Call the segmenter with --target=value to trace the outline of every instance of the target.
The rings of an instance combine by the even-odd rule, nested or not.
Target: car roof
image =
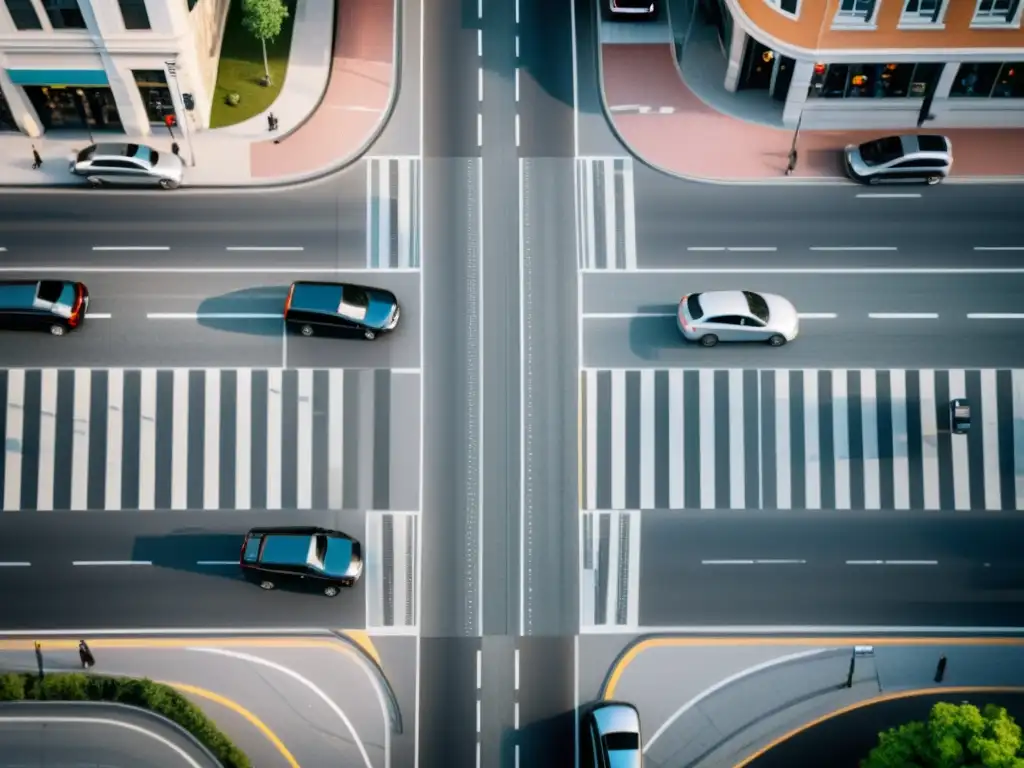
[[[746,298],[741,290],[733,291],[718,291],[704,292],[700,294],[700,306],[706,316],[711,317],[727,315],[749,315],[750,313]]]
[[[903,156],[892,161],[901,160],[911,156],[918,159],[945,159],[950,152],[950,144],[945,137],[934,135],[905,135],[899,137],[903,151]]]
[[[266,535],[262,553],[261,562],[272,564],[304,565],[307,561],[312,533],[303,534],[291,533],[272,533]]]
[[[33,308],[39,285],[39,281],[11,281],[0,283],[0,308],[8,309],[17,308]]]

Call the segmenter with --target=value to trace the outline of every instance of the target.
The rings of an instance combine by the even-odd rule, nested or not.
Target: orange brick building
[[[1022,0],[694,0],[718,28],[719,41],[728,61],[724,84],[727,90],[764,90],[765,97],[784,102],[783,120],[786,125],[828,129],[916,127],[921,119],[931,127],[1024,127],[1024,33],[1021,26]]]

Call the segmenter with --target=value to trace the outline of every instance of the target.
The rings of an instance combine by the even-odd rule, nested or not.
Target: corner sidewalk
[[[396,81],[396,0],[336,0],[335,4],[321,0],[298,0],[288,69],[279,95],[266,111],[239,124],[216,129],[198,129],[189,124],[187,139],[176,126],[173,140],[166,129],[153,125],[152,135],[131,137],[118,133],[94,132],[91,141],[134,141],[168,153],[176,140],[186,167],[184,187],[265,185],[312,178],[357,156],[374,137],[388,111]],[[80,186],[83,182],[67,173],[69,158],[91,142],[87,132],[50,132],[35,140],[22,134],[0,134],[0,186]],[[40,170],[32,170],[32,145],[39,150],[44,162]],[[266,115],[271,111],[279,120],[277,132],[268,132]]]
[[[660,22],[660,29],[618,24],[601,22],[601,61],[605,102],[614,125],[624,141],[638,156],[664,171],[687,177],[719,181],[780,182],[846,179],[841,162],[841,148],[885,135],[886,130],[852,131],[801,130],[798,139],[798,164],[793,176],[784,176],[795,131],[781,125],[781,105],[763,92],[726,92],[724,86],[726,64],[713,27],[697,20],[692,32]],[[909,133],[942,132],[952,140],[956,159],[950,181],[1007,181],[1024,179],[1024,131],[1009,129],[930,129],[926,127]],[[676,62],[676,43],[682,43],[682,62]]]

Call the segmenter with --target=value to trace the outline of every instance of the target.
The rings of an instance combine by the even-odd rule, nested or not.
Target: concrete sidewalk
[[[150,136],[127,136],[117,133],[58,132],[34,139],[19,133],[0,134],[0,186],[83,186],[85,182],[68,173],[70,158],[90,143],[104,141],[142,143],[168,153],[176,140],[186,167],[184,187],[251,186],[283,183],[311,178],[358,157],[373,140],[389,110],[396,86],[396,0],[298,0],[290,62],[280,94],[266,111],[236,125],[204,130],[189,126],[187,139],[176,126],[173,139],[166,129],[155,126]],[[32,146],[39,150],[44,165],[36,171],[32,167]],[[278,118],[278,131],[268,132],[267,112]]]
[[[842,169],[841,150],[848,144],[860,143],[887,134],[885,130],[855,131],[802,130],[797,139],[798,163],[793,176],[784,176],[795,131],[782,127],[782,105],[764,93],[751,91],[730,93],[723,88],[726,65],[712,27],[697,23],[689,35],[674,29],[674,42],[655,43],[602,33],[601,60],[605,101],[614,125],[624,141],[639,157],[664,171],[686,177],[712,180],[778,183],[847,179]],[[941,129],[953,142],[955,161],[949,181],[999,181],[1024,180],[1024,131],[1009,129]],[[926,127],[912,133],[936,132]],[[682,60],[677,63],[676,52],[682,49]]]

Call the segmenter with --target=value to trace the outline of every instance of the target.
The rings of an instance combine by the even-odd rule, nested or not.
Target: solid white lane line
[[[225,248],[228,252],[276,252],[280,251],[291,252],[297,252],[304,251],[304,247],[300,246],[233,246]]]
[[[848,560],[844,562],[848,565],[893,565],[897,566],[906,565],[910,566],[925,565],[938,565],[938,561],[934,560]]]
[[[87,312],[86,319],[112,319],[112,313],[99,313]]]
[[[518,148],[520,145],[520,119],[518,114],[515,115],[515,143]]]
[[[894,198],[921,198],[921,193],[859,193],[855,196],[858,198],[893,199]]]
[[[483,79],[483,72],[482,68],[478,68],[478,101],[481,102],[483,101],[483,88],[484,84]]]
[[[715,252],[724,251],[727,249],[724,247],[716,247],[687,247],[687,251],[698,252]]]
[[[810,247],[810,251],[825,251],[848,252],[866,252],[889,251],[897,251],[898,247],[882,246],[853,246],[847,247],[839,246],[837,247],[829,246],[823,247]]]
[[[343,274],[380,273],[379,269],[368,268],[332,267],[130,267],[108,266],[72,266],[0,266],[0,273],[70,273],[151,274]],[[387,268],[389,273],[416,273],[420,271],[418,267]]]
[[[32,563],[28,562],[0,562],[0,567],[30,567]]]
[[[798,319],[837,319],[837,314],[835,313],[798,313]]]
[[[936,319],[939,317],[938,313],[869,313],[869,318],[874,319],[882,319],[886,320],[897,319]]]
[[[620,319],[651,318],[676,317],[676,313],[668,312],[626,312],[622,313],[582,313],[583,319]]]
[[[705,565],[783,565],[798,564],[806,564],[807,561],[802,559],[713,559],[711,560],[702,560],[700,564]]]
[[[478,113],[477,118],[477,129],[478,147],[482,146],[483,141],[482,132],[482,114]]]
[[[147,313],[147,319],[173,320],[184,319],[282,319],[282,313]]]
[[[777,251],[777,247],[759,247],[752,246],[748,247],[727,247],[727,250],[731,252],[773,252]]]
[[[128,560],[124,561],[72,561],[73,566],[134,566],[138,565],[151,566],[153,561],[139,561]]]
[[[974,247],[973,251],[989,251],[993,252],[1010,251],[1024,251],[1024,246],[994,246],[990,247]]]
[[[967,319],[995,320],[1004,319],[1024,319],[1024,313],[967,313]]]
[[[197,561],[197,565],[220,566],[222,565],[227,566],[238,565],[238,561],[233,560],[231,561],[205,560]]]
[[[629,277],[640,275],[735,274],[825,275],[971,275],[1024,274],[1024,267],[988,267],[974,268],[938,267],[934,268],[906,267],[784,267],[777,268],[763,267],[710,267],[688,268],[654,268],[638,267],[629,271]],[[600,274],[606,277],[610,276],[609,270],[603,268],[587,267],[579,270],[583,274]],[[38,269],[26,268],[15,270],[5,270],[0,266],[0,271],[41,271]],[[89,270],[76,267],[49,271],[66,271],[74,269],[80,272]],[[624,274],[615,275],[616,280],[624,280]],[[252,270],[258,272],[267,270]]]
[[[167,246],[93,246],[92,251],[169,251],[171,247]]]

